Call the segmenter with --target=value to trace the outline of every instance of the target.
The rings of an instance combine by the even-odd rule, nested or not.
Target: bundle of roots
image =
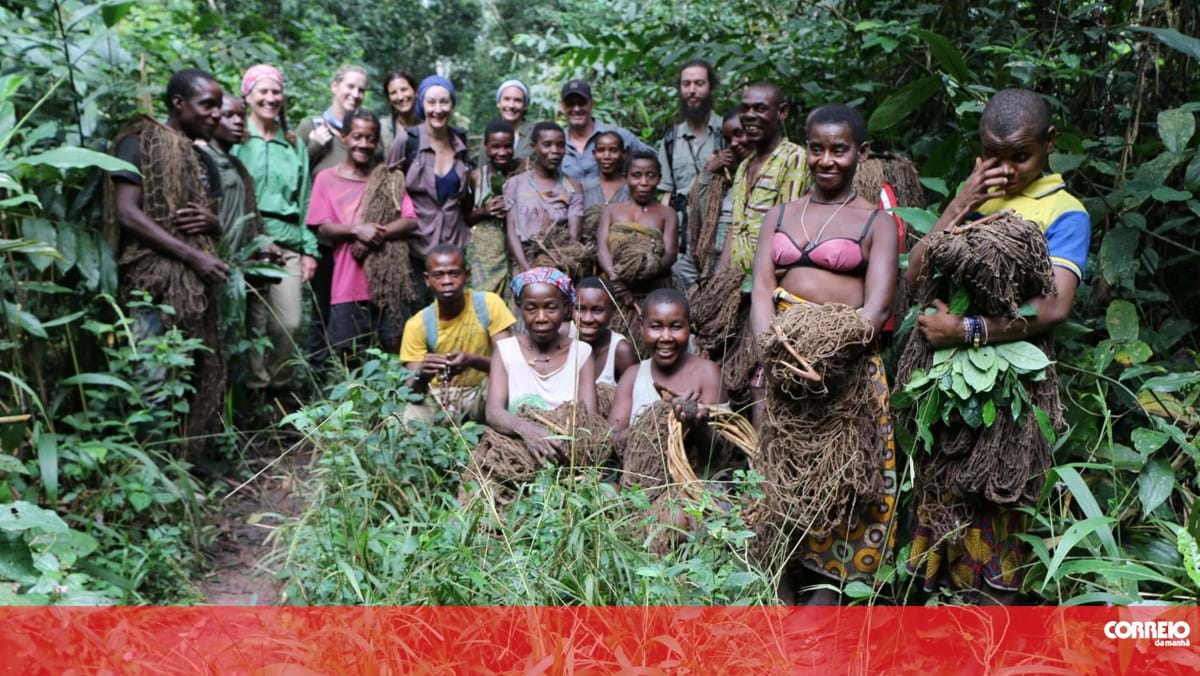
[[[892,154],[886,153],[872,156],[859,163],[855,174],[854,187],[858,194],[872,202],[879,202],[883,184],[887,183],[893,188],[898,206],[911,207],[925,207],[924,190],[920,183],[919,174],[914,164],[907,158]]]
[[[723,352],[724,356],[721,363],[721,371],[722,379],[732,400],[744,402],[749,392],[751,374],[760,362],[757,342],[750,325],[748,307],[743,307],[739,313],[736,324],[738,331],[732,342],[727,342]]]
[[[565,273],[575,281],[592,274],[595,261],[595,249],[571,237],[567,228],[562,226],[549,227],[526,244],[526,258],[533,267],[553,267]]]
[[[615,396],[616,386],[605,383],[596,383],[595,387],[597,407],[597,414],[601,417],[607,419],[611,411]]]
[[[669,446],[674,445],[670,439],[674,431],[669,423],[674,417],[671,404],[660,400],[641,412],[631,423],[626,433],[621,451],[622,472],[621,483],[623,487],[640,486],[650,495],[656,496],[667,482],[669,474],[667,457]]]
[[[879,498],[885,484],[881,468],[887,445],[878,430],[879,421],[885,416],[871,380],[869,346],[872,336],[871,327],[855,309],[839,305],[814,305],[801,303],[777,315],[770,334],[761,341],[768,370],[767,412],[760,453],[754,467],[763,475],[767,502],[782,521],[822,534],[841,524],[856,510]],[[822,383],[814,383],[798,375],[798,371],[821,374]],[[780,363],[792,365],[795,369],[781,368]]]
[[[992,426],[975,430],[962,421],[936,427],[933,456],[918,457],[918,512],[923,522],[930,526],[936,539],[945,536],[958,539],[978,508],[985,505],[1016,506],[1034,502],[1051,459],[1049,443],[1042,434],[1033,413],[1026,409],[1018,421],[1005,413],[998,414]],[[1007,316],[1018,322],[1019,305],[1031,297],[1056,293],[1047,247],[1040,227],[1005,211],[965,226],[951,228],[930,237],[922,273],[916,284],[918,304],[928,306],[936,297],[946,301],[957,288],[967,291],[973,312],[995,316]],[[932,365],[934,349],[920,331],[914,331],[900,358],[895,387],[901,391],[917,369],[927,371]],[[1047,414],[1056,429],[1064,424],[1055,367],[1049,366],[1044,380],[1023,383],[1033,404]],[[1053,353],[1053,339],[1048,335],[1031,341],[1051,357]]]
[[[842,385],[855,384],[854,374],[864,361],[874,337],[874,328],[858,310],[848,305],[797,303],[775,316],[770,332],[759,337],[759,348],[770,386],[795,399],[839,393]],[[820,377],[815,382],[811,376]]]
[[[581,241],[595,250],[597,241],[597,233],[602,215],[605,209],[605,205],[601,204],[597,204],[585,209],[583,215],[581,233]]]
[[[725,353],[726,345],[735,339],[739,328],[738,316],[743,304],[741,289],[743,278],[742,270],[731,268],[719,273],[703,277],[687,291],[687,295],[691,314],[693,333],[697,347],[712,359]]]
[[[727,171],[710,176],[708,185],[702,185],[702,180],[695,180],[689,194],[688,209],[688,235],[689,249],[696,261],[697,267],[701,272],[710,269],[716,256],[715,245],[723,198],[732,181]]]
[[[385,310],[391,319],[409,315],[409,304],[416,302],[419,296],[411,261],[409,244],[403,238],[386,241],[368,254],[363,263],[363,268],[367,278],[372,303]],[[405,190],[405,176],[403,171],[389,169],[384,162],[373,170],[368,180],[363,203],[363,222],[383,224],[391,222],[399,218]]]
[[[524,408],[517,415],[543,427],[549,434],[567,438],[559,440],[559,451],[556,456],[544,462],[538,460],[521,439],[507,436],[490,429],[484,432],[471,455],[468,478],[489,486],[502,501],[509,501],[521,484],[531,481],[539,470],[548,465],[583,467],[603,465],[609,454],[609,426],[607,420],[597,415],[589,414],[574,402],[567,402],[550,411]]]
[[[609,242],[613,265],[613,271],[618,279],[632,287],[653,281],[663,275],[660,265],[665,250],[661,231],[636,224],[616,223],[611,226]]]

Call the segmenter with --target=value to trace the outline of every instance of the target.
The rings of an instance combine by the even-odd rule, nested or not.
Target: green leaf
[[[1179,108],[1161,111],[1157,117],[1158,133],[1168,151],[1179,153],[1185,150],[1195,131],[1195,117],[1193,113]]]
[[[48,335],[39,319],[34,315],[22,309],[17,305],[11,302],[5,301],[4,306],[9,323],[19,326],[27,333],[39,338],[48,338]]]
[[[100,281],[100,251],[97,246],[96,236],[85,232],[80,235],[77,244],[76,268],[83,280],[88,290],[94,291],[98,289]]]
[[[28,502],[20,501],[0,505],[0,530],[11,532],[16,532],[34,529],[50,533],[64,533],[68,531],[68,527],[57,514],[52,511],[41,508]]]
[[[41,154],[19,158],[14,162],[18,166],[48,166],[60,169],[95,168],[110,172],[121,171],[140,173],[133,165],[108,154],[84,148],[71,146],[56,148]]]
[[[1089,519],[1104,519],[1104,514],[1090,489],[1076,468],[1065,465],[1054,468],[1054,472],[1061,479],[1073,496],[1076,502]],[[1110,524],[1103,524],[1097,528],[1096,532],[1106,552],[1111,558],[1116,559],[1120,557],[1120,550],[1116,543]]]
[[[1147,380],[1142,384],[1141,390],[1152,390],[1156,392],[1177,392],[1188,388],[1200,382],[1200,372],[1188,372],[1186,373],[1172,373],[1167,375],[1154,377]]]
[[[1131,438],[1137,451],[1142,454],[1147,455],[1156,451],[1166,444],[1169,439],[1168,435],[1160,431],[1147,428],[1139,428],[1132,431]]]
[[[971,398],[973,391],[967,384],[963,376],[960,373],[956,372],[951,375],[951,384],[953,392],[961,399],[965,401]]]
[[[101,373],[80,373],[62,380],[60,384],[67,385],[86,385],[109,386],[118,388],[128,392],[133,392],[132,386],[124,380],[113,375]]]
[[[1195,190],[1200,189],[1200,153],[1197,153],[1187,167],[1185,171],[1184,182],[1184,186],[1191,190]]]
[[[993,346],[982,346],[977,349],[968,350],[967,354],[971,363],[979,369],[985,371],[991,369],[996,362],[996,353]]]
[[[1126,366],[1143,363],[1149,359],[1153,354],[1152,350],[1149,345],[1141,341],[1132,341],[1120,343],[1114,355],[1114,359],[1119,363]]]
[[[103,22],[107,28],[112,28],[134,8],[134,0],[121,0],[110,4],[106,4],[101,10]]]
[[[0,472],[14,474],[28,475],[29,473],[24,464],[20,459],[14,456],[6,454],[0,454]]]
[[[933,177],[920,177],[919,181],[924,188],[937,193],[945,197],[950,195],[950,189],[945,180],[941,178]]]
[[[1007,361],[1013,367],[1021,371],[1030,372],[1039,371],[1049,366],[1051,362],[1042,350],[1027,341],[1013,341],[1015,342],[1003,343],[995,346],[997,355]]]
[[[41,429],[39,424],[35,431],[38,464],[41,480],[45,487],[46,493],[51,504],[56,504],[58,495],[59,483],[59,472],[58,435]]]
[[[38,254],[29,254],[30,263],[40,272],[45,271],[56,258],[61,258],[61,254],[57,250],[57,234],[53,224],[43,218],[25,218],[21,224],[22,235],[25,239],[43,242],[54,250],[53,254],[42,253]]]
[[[881,102],[872,114],[868,124],[870,131],[877,132],[890,128],[914,112],[927,100],[942,89],[941,79],[932,75],[914,81],[896,91]]]
[[[1153,511],[1169,498],[1174,487],[1175,479],[1174,471],[1169,462],[1161,458],[1155,458],[1148,462],[1142,469],[1138,476],[1139,499],[1142,505],[1142,512],[1144,517],[1148,517]]]
[[[723,587],[729,589],[740,589],[756,582],[760,577],[753,573],[745,571],[739,571],[731,574],[726,578]]]
[[[1052,580],[1058,579],[1057,573],[1059,568],[1074,547],[1090,535],[1102,528],[1111,525],[1116,520],[1108,517],[1092,517],[1074,523],[1065,531],[1055,546],[1053,559],[1047,567],[1046,576],[1041,587],[1040,591],[1044,591],[1046,586]]]
[[[971,73],[966,64],[961,53],[947,37],[934,32],[922,29],[916,29],[911,32],[924,41],[929,47],[933,57],[949,75],[960,82],[965,82],[972,79]]]
[[[1106,313],[1106,328],[1111,339],[1119,341],[1129,341],[1136,340],[1139,335],[1139,325],[1136,307],[1128,301],[1122,300],[1114,300],[1108,307]]]
[[[1049,160],[1051,170],[1060,174],[1065,174],[1076,169],[1086,160],[1087,156],[1082,154],[1051,153]]]
[[[1054,430],[1053,424],[1048,414],[1039,407],[1030,405],[1033,412],[1040,431],[1047,442],[1053,445],[1056,436]]]
[[[1192,193],[1173,189],[1166,186],[1160,186],[1152,191],[1151,197],[1156,200],[1163,203],[1179,202],[1183,202],[1192,198]]]
[[[922,234],[927,234],[932,230],[938,219],[938,214],[928,210],[912,207],[896,207],[887,210],[889,213],[897,215],[912,230]]]
[[[994,423],[997,413],[995,402],[991,398],[985,401],[982,410],[982,417],[985,426],[989,427]]]
[[[999,370],[991,367],[995,365],[994,357],[990,362],[991,366],[981,369],[972,358],[964,360],[962,371],[963,379],[973,392],[981,393],[990,391],[993,387]],[[973,354],[977,350],[970,350],[967,354]]]
[[[1138,266],[1138,246],[1140,238],[1140,230],[1123,227],[1118,227],[1111,230],[1103,236],[1100,253],[1101,270],[1105,280],[1112,284],[1132,288],[1135,273]]]
[[[960,288],[954,292],[949,303],[949,314],[962,315],[966,313],[970,306],[970,297],[964,288]]]
[[[873,592],[872,588],[867,584],[861,581],[855,580],[847,584],[843,589],[843,593],[847,596],[853,599],[862,599],[869,598]]]
[[[1137,27],[1129,27],[1132,31],[1152,34],[1162,43],[1195,59],[1200,61],[1200,39],[1185,35],[1173,29],[1167,28]]]

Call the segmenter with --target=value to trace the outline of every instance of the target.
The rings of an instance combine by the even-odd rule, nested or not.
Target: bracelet
[[[973,338],[973,348],[977,350],[980,346],[980,343],[982,331],[981,327],[982,325],[982,319],[977,315],[972,317],[972,320],[974,325]]]
[[[969,316],[963,316],[962,320],[963,328],[963,344],[970,344],[971,340],[971,324]]]
[[[986,318],[978,317],[982,328],[983,340],[982,344],[987,345],[989,341],[988,332],[988,328]]]

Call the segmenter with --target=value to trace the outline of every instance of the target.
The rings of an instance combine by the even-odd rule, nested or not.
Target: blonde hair
[[[336,84],[342,81],[346,75],[352,72],[362,74],[365,79],[369,77],[367,70],[362,66],[355,64],[342,64],[335,72],[332,83]]]

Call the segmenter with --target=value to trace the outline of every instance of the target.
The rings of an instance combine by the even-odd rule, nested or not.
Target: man
[[[732,186],[732,221],[718,269],[724,271],[730,264],[749,274],[763,217],[770,208],[799,199],[806,187],[808,179],[804,148],[783,139],[782,125],[790,110],[778,86],[769,82],[759,82],[747,86],[743,91],[739,118],[748,142],[753,147],[753,154],[738,167]]]
[[[139,118],[117,136],[115,155],[138,168],[138,173],[121,171],[111,173],[114,202],[113,221],[121,226],[117,246],[121,297],[128,302],[135,290],[147,291],[155,303],[173,306],[173,316],[143,307],[135,309],[135,335],[140,339],[162,334],[173,324],[208,348],[192,353],[195,362],[191,383],[195,389],[185,427],[185,453],[203,444],[199,440],[218,429],[225,392],[225,369],[219,307],[229,266],[215,255],[221,230],[216,208],[221,195],[219,170],[207,161],[194,142],[212,137],[221,119],[222,89],[211,74],[194,68],[176,72],[169,81],[165,97],[169,112],[166,125],[150,117]],[[149,374],[149,388],[162,384],[166,372]],[[160,393],[148,392],[148,399]]]
[[[712,155],[706,164],[703,171],[693,182],[688,202],[688,240],[699,271],[703,274],[715,270],[725,243],[732,217],[732,196],[730,187],[737,168],[752,152],[741,125],[739,111],[733,108],[722,120],[722,134],[724,147]]]
[[[596,178],[600,173],[593,153],[596,137],[606,131],[613,131],[619,134],[624,141],[626,152],[631,153],[641,150],[654,151],[625,128],[596,121],[593,116],[594,102],[590,86],[585,80],[576,79],[568,82],[561,88],[560,107],[568,122],[566,154],[562,161],[561,170],[564,175],[581,182],[586,178]]]
[[[688,195],[696,177],[700,175],[710,158],[723,147],[720,118],[712,112],[714,95],[718,76],[713,66],[703,59],[692,59],[683,64],[679,72],[677,84],[683,121],[668,130],[659,146],[659,161],[664,170],[658,189],[662,194],[662,201],[676,210],[680,226],[680,254],[673,270],[679,288],[688,288],[696,281],[697,267],[687,236]]]
[[[404,328],[399,358],[416,374],[412,383],[414,391],[430,394],[421,404],[409,404],[405,411],[404,420],[432,420],[437,410],[442,409],[481,421],[486,387],[481,387],[490,369],[491,356],[497,341],[509,337],[516,320],[497,294],[487,291],[474,291],[466,288],[468,269],[463,251],[454,245],[440,244],[431,249],[426,258],[425,280],[435,298],[434,302],[410,318]]]

